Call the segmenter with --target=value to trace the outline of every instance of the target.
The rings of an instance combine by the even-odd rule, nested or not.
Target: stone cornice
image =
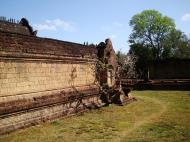
[[[21,54],[17,52],[8,52],[0,51],[0,60],[5,60],[22,61],[33,61],[50,62],[54,62],[71,63],[92,63],[96,62],[97,59],[94,59],[86,57],[74,56],[70,57],[65,55],[65,56],[48,55],[37,54],[23,53]]]

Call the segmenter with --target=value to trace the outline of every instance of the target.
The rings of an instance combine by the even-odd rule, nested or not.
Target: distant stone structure
[[[85,45],[69,42],[52,39],[38,37],[34,36],[34,32],[26,19],[22,19],[20,24],[4,20],[0,20],[0,99],[0,134],[12,131],[21,128],[37,124],[46,121],[61,117],[67,116],[82,112],[88,109],[100,107],[106,103],[103,98],[108,98],[107,101],[113,100],[122,103],[120,95],[126,100],[129,98],[122,92],[120,85],[116,80],[117,65],[114,51],[110,40],[108,38],[104,44],[103,48],[99,46]],[[97,67],[99,65],[99,61],[106,66],[104,67],[103,74],[99,74]],[[103,86],[104,82],[108,85],[107,89]],[[103,91],[109,91],[106,93]]]
[[[147,74],[147,78],[143,79],[144,80],[138,79],[131,79],[123,78],[122,81],[122,86],[125,87],[129,88],[130,87],[136,90],[190,90],[190,59],[179,59],[171,58],[169,59],[153,61],[150,61],[148,67]]]
[[[190,59],[166,59],[168,60],[153,61],[149,63],[149,70],[148,75],[150,80],[153,79],[190,79]]]

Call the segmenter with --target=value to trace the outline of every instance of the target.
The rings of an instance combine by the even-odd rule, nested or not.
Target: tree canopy
[[[133,30],[131,35],[130,36],[129,42],[132,44],[141,44],[150,48],[152,48],[153,54],[155,58],[156,59],[160,59],[162,55],[163,49],[163,41],[166,39],[170,32],[174,30],[175,29],[175,25],[174,21],[170,18],[166,16],[164,16],[160,13],[158,11],[152,10],[144,10],[142,13],[134,15],[130,21],[130,23],[129,23]]]

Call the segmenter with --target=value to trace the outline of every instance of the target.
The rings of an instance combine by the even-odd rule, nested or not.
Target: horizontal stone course
[[[80,113],[87,110],[87,105],[90,104],[97,104],[97,106],[100,102],[99,98],[96,96],[92,96],[84,98],[83,98],[80,103],[75,102],[77,101],[68,102],[70,103],[59,104],[51,106],[48,106],[36,109],[37,110],[30,110],[26,112],[22,112],[22,113],[0,119],[0,134],[2,134],[13,131],[16,129],[27,127],[33,125],[35,125],[46,121],[50,121],[57,118],[69,116],[79,113]]]
[[[83,97],[95,94],[98,95],[99,93],[99,88],[95,85],[90,85],[92,86],[87,86],[75,87],[67,88],[54,91],[55,90],[50,91],[46,91],[41,93],[39,92],[28,94],[18,95],[14,96],[2,97],[0,99],[0,115],[2,115],[20,111],[22,110],[31,109],[37,107],[53,104],[62,102],[63,103],[72,101],[81,97]]]
[[[96,48],[80,44],[62,41],[58,40],[43,38],[36,37],[23,35],[16,34],[12,33],[2,32],[0,30],[0,51],[4,51],[5,56],[7,54],[9,54],[5,52],[12,52],[16,54],[14,55],[20,56],[17,54],[16,53],[22,53],[22,56],[29,54],[38,54],[43,56],[44,55],[57,56],[57,57],[61,56],[74,57],[87,58],[85,57],[92,58],[96,58],[96,52],[97,52]]]

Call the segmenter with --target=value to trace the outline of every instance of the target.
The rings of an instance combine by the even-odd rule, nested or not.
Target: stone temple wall
[[[150,63],[149,66],[149,79],[190,79],[190,59],[166,59],[168,60],[164,60],[157,62],[155,61]]]
[[[99,88],[96,81],[95,71],[97,49],[92,47],[74,43],[32,36],[24,35],[17,33],[13,33],[0,31],[0,134],[12,131],[16,129],[21,128],[60,117],[74,114],[75,113],[83,111],[89,104],[98,103],[99,99],[98,100]]]

